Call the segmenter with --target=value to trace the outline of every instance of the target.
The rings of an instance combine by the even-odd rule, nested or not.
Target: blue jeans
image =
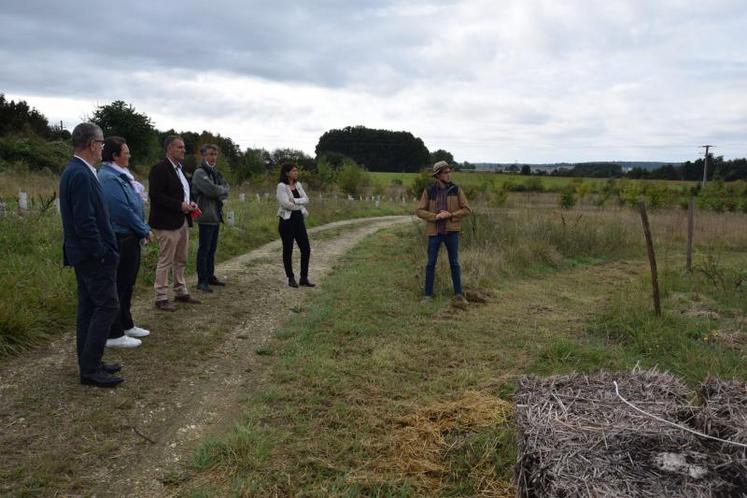
[[[196,268],[198,276],[198,283],[208,283],[215,277],[214,272],[214,263],[220,229],[220,225],[199,224],[199,242],[196,260]]]
[[[444,235],[436,235],[428,237],[428,261],[425,270],[425,296],[432,296],[435,277],[435,270],[439,249],[442,242],[446,245],[454,290],[455,294],[459,295],[463,293],[461,285],[461,275],[459,261],[459,232],[448,232]]]

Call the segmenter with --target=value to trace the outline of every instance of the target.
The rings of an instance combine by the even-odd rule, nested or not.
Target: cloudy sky
[[[729,158],[747,156],[747,8],[745,0],[494,0],[270,1],[173,1],[83,2],[76,0],[6,0],[0,10],[0,91],[10,99],[25,99],[51,120],[72,127],[99,105],[122,99],[151,117],[158,129],[207,130],[231,137],[243,147],[293,147],[311,153],[324,130],[352,125],[408,131],[422,138],[430,150],[447,149],[461,162],[544,162],[600,160],[647,160],[678,161],[698,158],[703,143],[717,144],[716,154]]]

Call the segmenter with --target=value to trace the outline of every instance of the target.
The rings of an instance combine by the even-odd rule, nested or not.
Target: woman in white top
[[[298,169],[295,163],[287,162],[281,165],[279,182],[277,186],[276,196],[279,203],[278,215],[279,219],[279,233],[281,237],[283,248],[283,262],[289,286],[294,287],[302,286],[315,287],[308,279],[308,271],[310,255],[310,245],[303,217],[308,214],[305,206],[308,205],[309,200],[300,182],[297,181],[298,175]],[[300,280],[296,282],[292,265],[293,240],[298,244],[301,254],[301,263]]]

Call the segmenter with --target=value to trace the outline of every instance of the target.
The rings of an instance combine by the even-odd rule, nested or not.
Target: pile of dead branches
[[[739,390],[738,383],[720,383],[711,388],[704,387],[704,406],[695,406],[696,397],[677,378],[665,373],[637,370],[631,373],[611,373],[559,376],[543,379],[531,377],[521,380],[515,399],[519,437],[517,465],[515,475],[519,497],[631,497],[680,497],[747,496],[747,461],[744,447],[713,441],[655,418],[660,418],[691,429],[738,442],[747,442],[747,405],[744,388],[741,383],[741,403],[735,395]],[[620,396],[646,413],[642,413],[624,402]]]

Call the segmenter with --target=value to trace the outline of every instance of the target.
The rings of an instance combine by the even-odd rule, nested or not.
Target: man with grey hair
[[[220,148],[213,144],[206,144],[200,147],[200,153],[203,159],[202,164],[195,170],[192,180],[192,190],[201,212],[197,220],[199,227],[199,243],[196,260],[196,265],[198,276],[198,289],[209,293],[213,292],[209,285],[224,286],[224,282],[220,281],[214,274],[214,260],[217,247],[220,225],[223,221],[223,202],[228,196],[229,188],[228,184],[216,166]]]
[[[155,282],[155,308],[165,311],[176,311],[176,306],[168,301],[168,282],[169,272],[173,273],[173,284],[175,301],[190,304],[200,304],[200,301],[191,297],[187,289],[184,271],[186,266],[189,237],[189,229],[192,225],[192,214],[197,208],[197,204],[190,199],[190,187],[181,163],[184,159],[186,150],[184,141],[181,137],[173,135],[167,137],[164,142],[166,157],[151,168],[149,175],[149,194],[151,205],[148,224],[156,231],[159,247],[159,257],[156,269]]]
[[[102,130],[96,125],[89,123],[81,123],[73,129],[72,138],[74,156],[66,166],[61,176],[59,186],[60,208],[64,233],[63,252],[64,266],[74,266],[76,276],[78,296],[77,321],[77,352],[81,383],[101,387],[113,387],[124,381],[122,377],[112,375],[121,369],[120,365],[102,363],[102,358],[110,328],[118,313],[119,305],[116,284],[116,270],[119,258],[117,241],[109,220],[109,215],[93,164],[100,163],[104,140]]]

